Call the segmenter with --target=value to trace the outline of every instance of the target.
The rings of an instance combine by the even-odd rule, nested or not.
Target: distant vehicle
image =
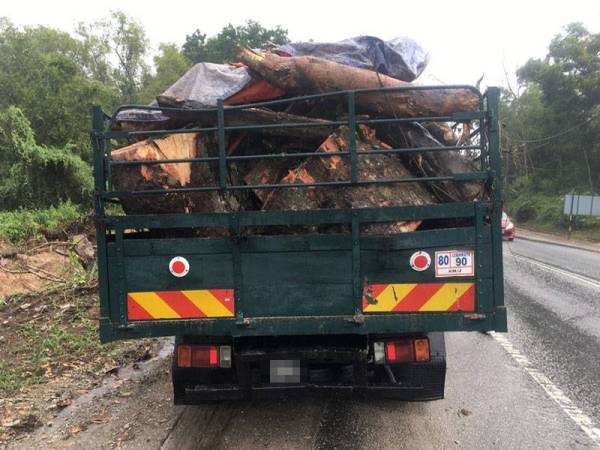
[[[502,233],[502,237],[510,241],[513,241],[515,237],[515,227],[509,216],[503,211],[501,221]]]

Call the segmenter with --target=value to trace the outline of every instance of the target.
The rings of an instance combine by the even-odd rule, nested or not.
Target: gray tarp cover
[[[174,105],[192,108],[215,107],[219,98],[225,99],[242,90],[251,79],[249,72],[245,67],[236,67],[231,65],[208,63],[198,63],[190,69],[157,99],[161,106]]]
[[[360,36],[333,43],[300,42],[287,44],[277,47],[276,51],[283,52],[291,56],[314,56],[352,66],[374,70],[392,77],[409,82],[414,80],[423,72],[429,60],[429,55],[417,42],[407,37],[398,37],[388,41],[384,41],[376,37],[370,36]]]
[[[293,56],[310,55],[357,67],[373,70],[404,81],[412,81],[422,73],[428,62],[429,54],[413,40],[406,37],[400,37],[387,41],[371,36],[361,36],[334,43],[323,43],[303,42],[280,45],[276,50]],[[243,89],[252,78],[246,67],[238,67],[226,64],[198,63],[191,68],[176,82],[157,98],[159,106],[175,106],[187,108],[197,108],[216,107],[218,97],[226,99]],[[142,121],[159,121],[167,118],[158,111],[129,110],[118,113],[117,120]]]
[[[246,67],[236,67],[228,64],[198,63],[188,70],[185,74],[163,93],[157,97],[158,106],[173,106],[187,108],[206,108],[215,107],[219,98],[227,99],[244,88],[252,78]],[[151,111],[135,109],[118,112],[117,121],[131,121],[148,122],[166,120],[166,116],[157,111]]]

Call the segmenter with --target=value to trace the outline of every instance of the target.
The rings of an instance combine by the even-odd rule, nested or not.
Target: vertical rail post
[[[127,329],[128,313],[127,294],[128,296],[127,281],[125,275],[124,252],[124,233],[125,231],[123,225],[119,222],[115,229],[115,244],[117,276],[117,299],[118,303],[117,308],[118,314],[119,328],[123,329]]]
[[[218,128],[218,141],[219,163],[219,185],[222,190],[227,190],[227,169],[226,154],[225,145],[224,112],[224,103],[222,98],[217,99]]]
[[[484,118],[480,118],[479,123],[479,131],[480,155],[480,170],[485,171],[487,167],[490,163],[489,158],[489,148],[486,141],[485,130],[484,124],[485,120]],[[484,99],[485,98],[481,97],[479,103],[479,108],[480,112],[484,113]]]
[[[501,175],[501,160],[499,148],[499,126],[498,119],[499,99],[500,93],[498,87],[489,87],[487,91],[487,115],[486,119],[488,131],[488,148],[492,180],[492,191],[493,199],[491,215],[492,237],[493,286],[494,292],[495,320],[495,331],[506,331],[506,317],[504,307],[504,292],[502,243],[501,220],[503,200],[503,193]]]
[[[352,280],[354,303],[354,313],[356,317],[363,315],[362,314],[361,264],[360,237],[360,222],[358,214],[358,211],[353,211],[351,221],[352,256]]]
[[[239,216],[236,214],[232,214],[229,218],[229,227],[231,239],[232,263],[234,287],[235,322],[237,326],[247,326],[248,321],[244,319],[243,290],[242,252],[241,247],[243,243],[240,234],[240,225]]]
[[[351,183],[356,183],[358,179],[357,170],[356,136],[356,127],[355,104],[355,91],[349,91],[347,100],[348,104],[348,124],[350,136],[350,167]]]
[[[99,106],[92,107],[92,130],[91,135],[93,154],[94,196],[94,207],[96,219],[96,228],[97,254],[98,264],[97,264],[99,287],[100,307],[100,336],[103,341],[108,341],[111,332],[110,327],[111,310],[108,286],[106,228],[105,216],[103,199],[101,195],[105,188],[105,172],[104,168],[105,158],[105,140],[102,134],[104,130],[104,114],[102,110]]]

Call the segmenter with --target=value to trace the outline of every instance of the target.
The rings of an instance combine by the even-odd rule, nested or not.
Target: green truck
[[[227,126],[228,110],[252,105],[230,107],[218,102],[215,127],[141,131],[116,130],[112,127],[119,109],[109,117],[98,106],[93,109],[93,133],[97,248],[100,290],[100,334],[103,341],[175,335],[172,373],[175,404],[311,393],[417,400],[443,399],[446,367],[445,331],[507,331],[503,286],[501,219],[502,211],[498,118],[499,89],[489,87],[484,94],[469,86],[442,86],[446,89],[469,89],[480,98],[478,110],[444,116],[376,119],[355,115],[353,98],[359,91],[328,93],[320,96],[347,95],[349,112],[338,122],[351,128],[384,120],[391,122],[465,122],[478,123],[476,144],[467,148],[479,156],[480,171],[439,177],[365,181],[356,178],[356,163],[363,153],[354,146],[341,154],[352,161],[351,180],[293,186],[298,189],[319,186],[343,187],[365,184],[452,181],[458,183],[481,180],[489,191],[485,200],[412,206],[282,211],[240,211],[228,213],[123,215],[110,205],[133,195],[161,196],[198,191],[290,188],[281,184],[254,186],[229,184],[227,176],[228,163],[244,156],[230,156],[225,151],[226,132],[264,125]],[[192,132],[214,133],[219,144],[217,157],[159,161],[163,163],[210,162],[217,169],[219,185],[147,191],[116,191],[110,179],[115,165],[124,163],[110,159],[114,140]],[[434,224],[411,232],[388,235],[362,235],[361,224],[405,220]],[[384,149],[388,153],[464,151],[466,147]],[[224,236],[199,237],[191,231],[212,227],[228,230]],[[283,229],[291,227],[309,232],[249,234],[248,229]],[[195,114],[193,109],[137,107],[172,114]],[[318,97],[314,95],[261,103],[266,106]],[[326,225],[337,225],[336,232],[320,232]],[[269,127],[303,126],[283,122]],[[146,161],[129,161],[125,164],[151,164]],[[432,89],[436,87],[386,89]]]

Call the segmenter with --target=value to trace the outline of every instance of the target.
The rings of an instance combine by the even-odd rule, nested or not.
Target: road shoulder
[[[546,233],[531,230],[518,226],[517,231],[517,239],[521,239],[552,244],[560,246],[573,248],[595,252],[600,253],[600,243],[596,243],[573,239],[568,239],[562,236]]]

